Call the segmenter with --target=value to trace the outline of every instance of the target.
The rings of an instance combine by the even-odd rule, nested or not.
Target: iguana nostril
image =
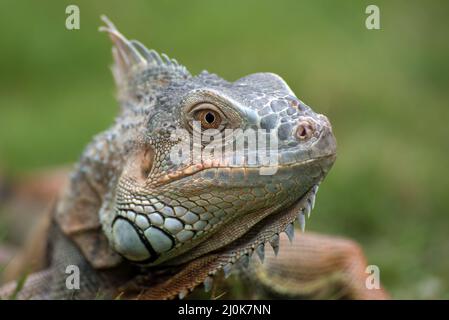
[[[312,122],[305,120],[301,120],[303,121],[300,121],[297,127],[296,134],[297,138],[301,140],[306,140],[311,138],[315,130],[315,126]]]

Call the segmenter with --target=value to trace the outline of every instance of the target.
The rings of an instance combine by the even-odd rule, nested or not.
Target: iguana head
[[[275,239],[281,226],[275,222],[295,204],[301,219],[311,210],[317,188],[335,160],[336,144],[328,118],[316,113],[299,99],[279,76],[269,73],[256,73],[231,83],[207,71],[194,76],[175,61],[146,48],[137,41],[130,41],[123,37],[111,23],[105,19],[108,26],[102,29],[108,32],[114,43],[113,51],[115,62],[113,70],[118,87],[122,109],[115,126],[119,128],[124,154],[118,177],[113,183],[107,208],[100,213],[103,228],[113,248],[128,260],[148,265],[177,264],[211,252],[217,252],[237,241],[243,241],[243,247],[251,250],[263,240]],[[282,223],[283,230],[295,220],[296,214]],[[252,232],[255,236],[245,237]]]

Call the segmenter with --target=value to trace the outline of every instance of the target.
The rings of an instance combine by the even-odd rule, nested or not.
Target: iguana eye
[[[221,116],[216,111],[209,109],[205,109],[198,111],[195,115],[195,120],[200,121],[202,129],[217,129],[219,128],[222,121]]]
[[[183,119],[188,129],[192,132],[196,130],[201,130],[205,135],[214,134],[227,128],[234,128],[239,127],[241,119],[239,115],[230,104],[221,101],[215,97],[208,97],[207,101],[215,99],[214,102],[205,101],[204,97],[193,96],[185,98]]]

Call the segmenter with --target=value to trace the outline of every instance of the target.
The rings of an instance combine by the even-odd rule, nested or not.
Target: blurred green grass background
[[[262,0],[238,1],[19,1],[3,0],[0,6],[0,166],[14,176],[38,168],[74,162],[94,134],[104,129],[111,123],[117,110],[112,77],[108,68],[111,63],[110,43],[105,35],[97,32],[100,13],[109,16],[126,36],[140,40],[146,45],[177,59],[195,74],[205,69],[232,81],[252,72],[270,71],[280,74],[302,100],[331,119],[338,142],[338,160],[321,188],[313,217],[308,223],[309,230],[351,237],[361,243],[370,263],[380,266],[382,282],[395,298],[449,298],[449,182],[448,175],[449,141],[449,43],[447,38],[449,26],[447,1],[273,1]],[[81,12],[81,29],[73,32],[65,29],[65,9],[68,4],[78,4]],[[368,4],[377,4],[381,11],[381,30],[371,31],[365,28],[365,9]]]

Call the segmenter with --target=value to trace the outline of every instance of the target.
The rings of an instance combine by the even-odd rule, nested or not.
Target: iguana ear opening
[[[114,64],[112,70],[119,93],[119,99],[134,98],[140,101],[144,97],[161,86],[165,86],[173,80],[178,79],[186,79],[192,77],[186,68],[178,63],[175,59],[171,59],[165,54],[160,55],[154,50],[147,49],[143,44],[136,40],[129,40],[121,34],[115,26],[104,14],[101,18],[106,25],[99,28],[99,31],[108,33],[113,43],[112,53],[114,60]]]

